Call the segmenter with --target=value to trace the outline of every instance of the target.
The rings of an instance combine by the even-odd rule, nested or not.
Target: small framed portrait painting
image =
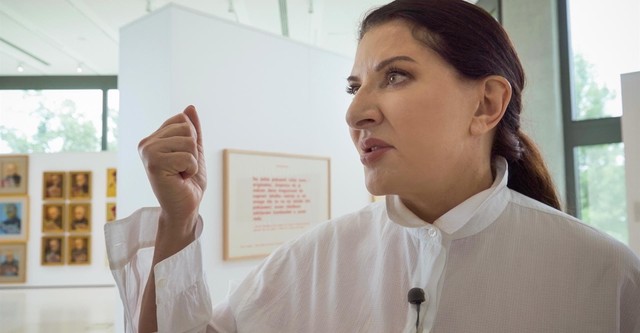
[[[28,155],[0,155],[0,195],[27,195],[28,171]]]
[[[65,251],[64,253],[65,244],[63,236],[46,236],[42,237],[41,256],[41,265],[62,265],[64,262],[65,256],[64,258]]]
[[[26,241],[28,236],[28,197],[23,196],[21,197],[0,197],[0,242],[5,242]]]
[[[70,236],[68,239],[68,244],[67,263],[70,265],[88,265],[91,263],[90,256],[91,239],[90,236]]]
[[[116,212],[116,203],[107,203],[106,206],[106,221],[109,222],[115,221],[117,217]]]
[[[69,173],[69,199],[91,199],[92,188],[91,183],[92,180],[90,171],[77,171]]]
[[[42,215],[42,232],[46,234],[47,233],[60,233],[64,232],[64,216],[65,208],[63,203],[50,203],[48,204],[43,204]]]
[[[117,193],[117,169],[115,168],[108,168],[107,171],[107,179],[106,196],[110,198],[115,197],[116,197]]]
[[[72,232],[91,232],[91,204],[87,203],[70,203],[68,206],[68,211],[67,218],[68,222],[67,231]]]
[[[9,283],[22,283],[26,282],[26,270],[27,264],[26,243],[10,243],[8,244],[0,244],[0,284]]]
[[[65,193],[65,186],[66,182],[65,180],[66,172],[43,172],[43,200],[63,200]]]

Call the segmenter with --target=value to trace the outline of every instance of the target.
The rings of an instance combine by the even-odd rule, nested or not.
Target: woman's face
[[[469,132],[471,121],[482,95],[475,81],[463,79],[446,61],[412,36],[411,27],[402,21],[393,21],[372,28],[364,35],[358,46],[355,62],[349,80],[349,90],[356,91],[346,116],[352,139],[359,153],[364,166],[367,187],[372,194],[418,195],[426,188],[435,193],[448,190],[447,184],[455,180],[458,173],[463,171],[473,149],[471,143],[474,139]]]

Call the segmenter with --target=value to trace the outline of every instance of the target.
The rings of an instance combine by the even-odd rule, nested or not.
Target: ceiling
[[[360,16],[369,8],[388,2],[384,0],[360,0],[356,1],[332,0],[149,0],[0,0],[0,76],[31,75],[116,75],[118,71],[118,44],[120,28],[170,3],[174,3],[224,19],[282,35],[280,4],[285,4],[289,38],[347,55],[352,55],[355,49],[355,33]],[[78,66],[82,72],[78,74]],[[19,66],[23,69],[20,73]]]
[[[35,75],[118,75],[118,44],[120,28],[170,3],[174,3],[221,18],[267,31],[348,56],[355,54],[357,25],[362,16],[368,9],[388,2],[388,0],[168,0],[0,0],[0,76]]]

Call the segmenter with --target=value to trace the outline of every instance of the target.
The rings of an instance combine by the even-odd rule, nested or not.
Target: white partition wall
[[[640,256],[640,93],[640,71],[635,73],[623,74],[621,77],[623,111],[622,122],[622,133],[624,145],[625,157],[626,192],[627,194],[627,219],[629,227],[629,244],[636,254]]]
[[[362,167],[350,140],[344,117],[350,98],[344,91],[353,60],[286,39],[204,15],[172,4],[126,27],[121,32],[119,88],[121,95],[118,159],[119,177],[118,210],[120,218],[140,207],[157,205],[138,155],[137,146],[140,139],[157,129],[165,119],[181,111],[190,103],[197,107],[202,123],[209,184],[201,208],[205,224],[203,236],[204,261],[214,302],[225,296],[230,281],[242,279],[259,261],[223,262],[222,257],[223,196],[222,181],[222,151],[226,148],[323,156],[331,157],[331,196],[332,217],[358,209],[371,200],[364,186]]]

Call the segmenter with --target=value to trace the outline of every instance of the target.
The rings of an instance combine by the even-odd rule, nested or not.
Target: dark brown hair
[[[510,39],[502,27],[490,14],[478,7],[462,0],[396,0],[367,14],[360,27],[359,39],[373,27],[394,20],[402,20],[414,26],[413,36],[438,54],[450,64],[464,77],[471,79],[479,79],[492,75],[499,75],[508,80],[512,87],[512,96],[503,117],[497,126],[492,149],[492,156],[499,155],[504,157],[509,165],[508,187],[555,208],[560,210],[560,203],[550,175],[538,149],[531,139],[520,130],[520,115],[522,108],[522,92],[525,81],[524,71]]]

